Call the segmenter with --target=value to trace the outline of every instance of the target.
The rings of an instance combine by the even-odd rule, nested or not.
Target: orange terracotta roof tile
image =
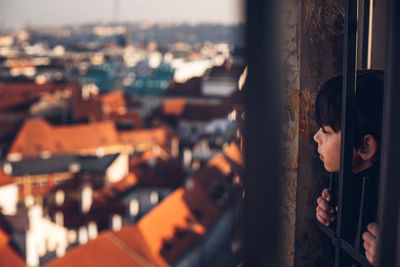
[[[76,84],[62,83],[48,83],[40,85],[32,82],[24,82],[20,83],[0,83],[0,109],[4,109],[19,105],[26,104],[32,101],[38,97],[43,92],[70,91],[72,99],[77,99],[79,94],[80,86]]]
[[[87,119],[90,121],[101,121],[102,119],[102,104],[99,100],[93,99],[89,99],[91,100],[81,100],[77,101],[75,108],[74,116],[76,121]]]
[[[143,151],[151,148],[155,145],[161,146],[165,149],[169,149],[169,144],[172,138],[177,136],[172,130],[162,127],[158,128],[150,129],[141,129],[126,131],[120,133],[121,139],[124,144],[136,146],[135,147],[136,150]]]
[[[1,170],[0,171],[0,186],[9,185],[7,184],[12,184],[13,182],[14,181]]]
[[[221,154],[217,154],[208,162],[207,166],[203,169],[195,176],[195,180],[200,184],[204,191],[208,193],[209,197],[217,204],[219,208],[224,208],[229,206],[239,194],[242,190],[241,187],[242,185],[235,180],[238,175],[237,169]]]
[[[10,267],[25,267],[26,265],[24,261],[10,246],[6,245],[4,246],[0,246],[0,260],[1,266]]]
[[[221,211],[216,207],[202,190],[195,182],[190,192],[182,188],[176,190],[157,206],[154,208],[139,221],[137,226],[154,257],[165,266],[172,264],[186,253],[190,247],[192,247],[215,221]]]
[[[90,124],[80,124],[69,126],[52,126],[42,119],[32,119],[26,121],[19,132],[10,149],[7,155],[18,153],[23,157],[35,157],[40,156],[42,152],[46,151],[53,155],[69,154],[92,155],[96,155],[97,148],[102,148],[105,154],[116,153],[121,151],[121,144],[119,136],[113,123],[109,121]]]
[[[175,99],[165,100],[162,104],[162,110],[163,114],[168,115],[176,116],[180,116],[183,112],[187,104],[187,100],[184,98],[179,98]]]
[[[120,267],[145,266],[155,266],[152,263],[136,251],[123,242],[112,232],[106,232],[99,235],[100,236],[84,245],[79,246],[67,253],[64,257],[56,259],[45,265],[45,267],[105,267],[116,266]]]
[[[1,229],[0,230],[0,248],[4,246],[8,245],[9,241],[10,241],[10,237]]]
[[[127,110],[126,107],[126,103],[124,93],[123,91],[113,91],[100,96],[101,100],[103,104],[103,110],[105,114],[110,114],[114,113],[119,114],[125,114]]]
[[[136,225],[125,227],[124,227],[119,231],[113,233],[117,237],[128,246],[132,249],[136,251],[152,262],[157,266],[162,266],[163,262],[158,260],[152,253],[144,239],[141,233]]]

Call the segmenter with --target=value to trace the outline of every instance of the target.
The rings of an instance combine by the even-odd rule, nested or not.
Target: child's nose
[[[321,130],[320,128],[314,135],[313,138],[315,142],[319,144],[319,139],[320,141],[319,137],[319,134]]]

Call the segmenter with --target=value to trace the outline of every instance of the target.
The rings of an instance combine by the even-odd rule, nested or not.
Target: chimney
[[[10,176],[12,174],[13,170],[11,163],[8,163],[8,162],[4,164],[3,167],[3,171],[5,174]]]
[[[132,216],[133,217],[138,215],[140,210],[139,201],[136,199],[131,199],[129,205],[129,212],[130,216]]]
[[[92,200],[93,194],[93,190],[91,186],[87,184],[82,188],[81,195],[81,212],[84,214],[88,213],[90,210],[92,204],[93,198]]]
[[[112,227],[113,231],[119,231],[122,227],[122,217],[118,214],[114,214],[112,217]]]
[[[90,223],[89,221],[88,228],[88,236],[90,240],[95,239],[98,235],[98,228],[96,222],[92,221]]]
[[[190,149],[189,148],[185,148],[187,149],[184,149],[183,161],[183,165],[184,169],[189,170],[191,169],[192,153]]]
[[[68,243],[70,244],[74,244],[77,240],[77,234],[75,230],[69,230],[67,234]]]
[[[86,244],[88,241],[88,232],[86,227],[85,226],[81,226],[79,229],[79,235],[78,233],[79,237],[78,235],[79,244]]]
[[[179,156],[179,138],[175,137],[173,139],[172,137],[171,144],[171,153],[172,157],[176,158],[177,157]]]
[[[150,195],[150,201],[152,205],[156,205],[159,201],[159,195],[157,191],[152,191]]]
[[[59,207],[63,205],[64,203],[65,198],[65,194],[63,190],[57,190],[56,193],[55,197],[56,205]]]

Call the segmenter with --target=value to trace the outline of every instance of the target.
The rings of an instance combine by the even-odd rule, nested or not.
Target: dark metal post
[[[352,141],[353,131],[352,127],[354,119],[354,114],[353,110],[354,104],[354,99],[356,83],[357,41],[357,19],[358,5],[357,0],[346,0],[345,7],[345,26],[344,49],[343,83],[342,100],[341,150],[340,173],[339,179],[338,210],[336,234],[337,238],[341,238],[343,227],[342,219],[343,209],[347,208],[348,205],[343,205],[344,200],[343,195],[350,195],[345,191],[349,188],[347,185],[347,177],[352,176],[352,160],[353,146]],[[335,254],[335,266],[338,267],[342,266],[342,251],[338,245]]]
[[[282,86],[280,81],[279,44],[279,33],[281,29],[279,22],[279,1],[267,1],[247,0],[247,23],[246,30],[247,38],[248,82],[245,90],[246,124],[245,138],[246,142],[245,150],[246,162],[245,193],[245,266],[280,266],[280,210],[281,196],[280,192],[281,166],[280,150],[281,136],[281,118]]]
[[[385,75],[385,85],[383,123],[381,165],[381,176],[379,212],[380,230],[380,238],[378,266],[382,267],[391,266],[395,266],[396,255],[400,253],[400,249],[397,245],[398,229],[399,208],[400,174],[399,154],[400,150],[400,46],[400,1],[396,0],[388,0],[388,16],[387,47]]]

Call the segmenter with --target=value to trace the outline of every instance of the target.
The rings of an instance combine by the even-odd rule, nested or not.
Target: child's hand
[[[332,199],[328,189],[324,188],[321,195],[317,200],[318,205],[316,209],[316,217],[318,221],[326,226],[329,226],[331,222],[335,220],[334,212],[336,211],[334,209],[329,203]],[[336,206],[336,210],[337,212],[337,208]]]
[[[365,249],[367,261],[368,260],[374,267],[376,263],[376,254],[377,246],[378,242],[379,232],[378,224],[374,223],[370,223],[367,227],[368,231],[364,233],[363,233],[362,237],[364,241],[363,245]]]

